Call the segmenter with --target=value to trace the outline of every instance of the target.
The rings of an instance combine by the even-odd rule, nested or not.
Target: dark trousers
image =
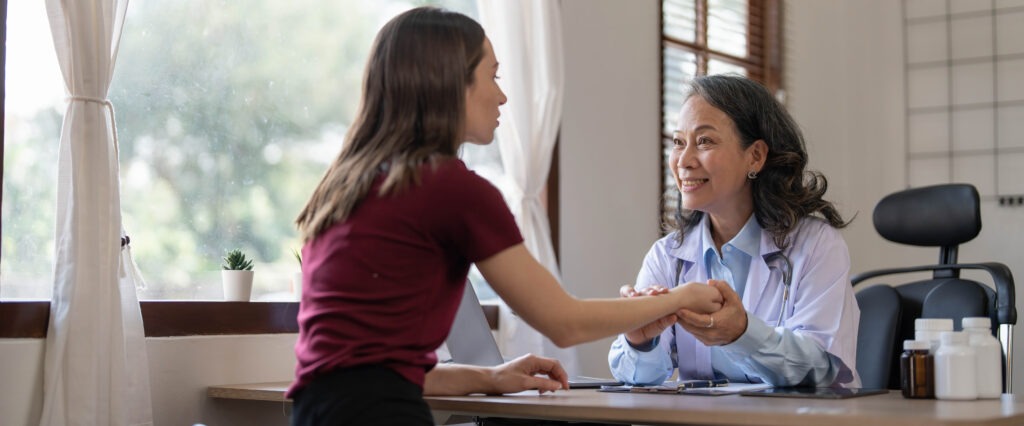
[[[433,417],[423,397],[421,388],[388,368],[379,365],[341,369],[318,377],[295,395],[291,423],[296,426],[380,425],[384,426],[433,425]]]

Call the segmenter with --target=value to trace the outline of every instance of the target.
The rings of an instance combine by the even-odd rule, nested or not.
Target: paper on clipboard
[[[737,394],[743,391],[757,390],[771,388],[772,384],[762,383],[738,383],[732,382],[725,386],[688,389],[681,390],[679,393],[689,395],[719,396],[726,395]]]
[[[597,391],[604,392],[631,393],[670,393],[674,394],[678,393],[678,388],[674,385],[670,386],[666,385],[646,386],[642,385],[619,385],[611,386],[608,385],[602,386]]]
[[[716,396],[734,394],[744,391],[771,388],[772,385],[764,383],[735,383],[731,382],[724,385],[717,385],[708,387],[686,388],[680,388],[679,382],[671,381],[658,385],[651,386],[633,385],[609,386],[602,386],[599,390],[600,392],[639,393],[651,393]]]

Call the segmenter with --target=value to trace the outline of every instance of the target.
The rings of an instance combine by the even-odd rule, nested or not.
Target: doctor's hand
[[[626,339],[634,346],[643,346],[659,335],[668,327],[675,323],[678,319],[675,314],[670,314],[645,325],[637,329],[632,330],[624,334]],[[631,286],[627,285],[623,285],[619,291],[621,297],[625,298],[645,296],[654,296],[669,293],[668,289],[662,286],[656,285],[648,287],[638,290]]]
[[[708,284],[697,282],[689,282],[673,289],[670,291],[684,293],[683,304],[680,308],[680,311],[687,310],[697,313],[704,314],[711,314],[719,311],[724,305],[724,293],[717,288]]]
[[[679,324],[704,344],[708,346],[717,346],[731,343],[737,339],[747,330],[747,313],[738,295],[727,282],[718,280],[709,280],[707,285],[720,291],[724,299],[721,310],[710,314],[697,312],[687,309],[681,309],[675,315],[679,318]]]
[[[619,293],[620,297],[627,298],[641,296],[651,296],[669,293],[669,289],[659,285],[654,285],[637,290],[633,286],[627,285],[620,286]]]

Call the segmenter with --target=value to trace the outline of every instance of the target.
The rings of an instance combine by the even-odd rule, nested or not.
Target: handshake
[[[624,334],[631,346],[639,349],[649,347],[653,339],[658,336],[671,325],[678,324],[707,346],[725,345],[736,340],[747,330],[747,314],[738,295],[726,281],[710,280],[706,283],[690,282],[671,290],[662,286],[656,285],[637,290],[631,286],[625,285],[619,289],[620,296],[625,298],[658,296],[673,291],[684,292],[687,296],[684,303],[676,313],[668,315]]]

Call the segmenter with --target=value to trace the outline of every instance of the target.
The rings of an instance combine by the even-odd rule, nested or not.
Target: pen
[[[711,380],[690,380],[679,383],[678,388],[679,390],[701,388],[718,387],[728,386],[729,382],[728,379],[715,379]]]

